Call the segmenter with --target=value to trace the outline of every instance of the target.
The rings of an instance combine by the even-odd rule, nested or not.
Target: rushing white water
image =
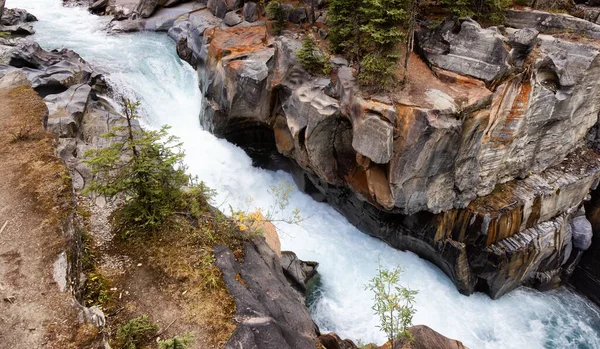
[[[600,348],[600,317],[598,309],[582,297],[564,288],[545,293],[524,289],[517,290],[494,302],[482,293],[467,297],[460,295],[447,277],[434,266],[411,253],[397,251],[377,240],[360,233],[332,208],[293,190],[290,207],[299,208],[307,219],[299,226],[284,226],[281,235],[283,248],[294,250],[302,259],[320,261],[319,270],[322,276],[321,296],[310,311],[323,332],[335,331],[342,337],[369,342],[384,343],[385,337],[376,327],[378,320],[371,312],[372,295],[363,287],[373,275],[379,258],[384,266],[392,268],[400,263],[406,270],[401,282],[413,289],[418,289],[415,323],[427,325],[447,336],[460,340],[472,349],[487,348]],[[273,198],[268,192],[270,185],[292,180],[288,174],[254,168],[248,156],[240,149],[203,131],[199,126],[198,117],[202,105],[195,72],[176,56],[173,43],[163,34],[148,33],[119,35],[109,35],[102,31],[108,19],[94,16],[79,8],[62,8],[62,0],[8,0],[7,7],[24,7],[39,18],[34,38],[46,49],[67,47],[74,50],[105,75],[111,84],[122,93],[142,102],[147,122],[153,126],[168,124],[173,126],[172,132],[182,138],[190,171],[219,192],[215,202],[225,202],[236,208],[247,208],[249,196],[253,198],[251,206],[269,207]]]

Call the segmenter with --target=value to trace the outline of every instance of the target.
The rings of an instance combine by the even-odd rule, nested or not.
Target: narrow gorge
[[[507,13],[506,26],[485,27],[470,18],[449,18],[422,24],[415,36],[415,51],[409,58],[408,85],[391,93],[365,92],[356,79],[356,67],[341,56],[331,56],[332,75],[315,77],[301,66],[296,53],[302,46],[301,30],[323,35],[324,8],[319,9],[316,27],[309,26],[305,7],[290,7],[290,27],[279,36],[271,35],[268,22],[253,2],[221,0],[195,1],[98,1],[65,7],[60,0],[8,0],[6,6],[24,8],[39,19],[26,28],[14,27],[14,33],[36,33],[29,37],[46,50],[67,48],[68,64],[40,51],[29,42],[0,41],[0,77],[21,69],[49,107],[48,128],[60,136],[69,163],[83,172],[73,178],[75,189],[83,187],[87,177],[78,157],[89,144],[97,144],[99,131],[96,123],[105,112],[90,110],[94,87],[105,82],[113,97],[124,96],[141,101],[143,127],[155,129],[167,123],[182,141],[189,171],[217,192],[213,202],[244,210],[272,206],[271,185],[285,181],[299,187],[291,192],[290,207],[299,209],[306,218],[301,225],[278,224],[282,248],[294,251],[300,259],[319,262],[317,285],[309,287],[309,312],[321,333],[334,332],[342,338],[382,344],[386,341],[371,310],[372,296],[364,287],[380,262],[384,267],[404,266],[403,283],[419,291],[414,321],[472,348],[600,348],[600,313],[594,302],[599,302],[600,184],[599,126],[600,102],[600,21],[593,18],[599,7],[585,6],[583,18],[516,7]],[[228,288],[238,271],[250,267],[227,261],[227,251],[215,252]],[[93,102],[117,107],[113,101],[102,99]],[[302,324],[294,330],[309,332]]]

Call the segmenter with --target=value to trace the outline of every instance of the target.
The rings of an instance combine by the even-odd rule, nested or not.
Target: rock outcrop
[[[233,252],[223,245],[215,248],[216,265],[221,269],[225,283],[236,303],[236,314],[235,319],[237,326],[231,338],[225,348],[251,348],[312,349],[316,347],[318,330],[299,295],[290,285],[284,275],[280,260],[274,251],[270,249],[263,238],[259,238],[245,244],[243,262],[236,261]]]
[[[4,8],[4,1],[0,1],[0,32],[9,33],[16,36],[26,36],[36,33],[30,23],[38,20],[35,16],[22,9],[16,9]]]
[[[169,32],[181,57],[198,69],[205,108],[201,121],[205,128],[243,147],[275,149],[298,164],[294,172],[298,185],[319,200],[326,200],[362,230],[399,248],[411,250],[435,263],[450,276],[462,293],[469,294],[479,289],[496,298],[523,284],[546,288],[566,278],[573,262],[572,218],[579,216],[579,207],[600,178],[600,158],[583,146],[589,129],[596,124],[600,107],[600,51],[596,44],[562,39],[543,34],[541,29],[485,29],[470,20],[450,19],[433,29],[422,28],[418,34],[418,48],[424,59],[412,55],[408,88],[393,97],[363,94],[355,81],[353,68],[343,63],[332,63],[337,70],[335,79],[311,76],[298,64],[295,54],[301,43],[292,37],[270,37],[262,23],[245,21],[233,27],[226,27],[210,7],[178,18]]]

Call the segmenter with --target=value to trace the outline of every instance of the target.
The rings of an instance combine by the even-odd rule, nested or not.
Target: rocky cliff
[[[335,73],[326,77],[313,77],[298,64],[295,53],[300,47],[299,35],[289,32],[274,38],[246,6],[239,16],[235,11],[237,5],[224,2],[226,10],[220,11],[212,3],[174,18],[168,34],[176,41],[179,55],[197,68],[205,103],[201,121],[206,129],[258,153],[273,149],[293,161],[293,172],[301,187],[318,199],[328,201],[363,231],[387,241],[394,247],[414,251],[438,265],[466,295],[480,289],[497,298],[522,284],[548,288],[567,277],[580,249],[573,244],[573,235],[591,235],[587,225],[573,223],[584,218],[580,207],[600,177],[600,158],[584,145],[589,130],[596,124],[600,107],[600,49],[595,41],[567,36],[526,19],[527,11],[517,11],[509,17],[514,28],[483,28],[472,20],[449,19],[434,28],[424,27],[417,33],[417,54],[410,57],[409,86],[392,94],[380,95],[361,91],[354,79],[355,70],[339,57],[330,59]],[[593,36],[597,25],[588,21],[580,30]],[[238,16],[239,21],[223,20],[226,14]]]

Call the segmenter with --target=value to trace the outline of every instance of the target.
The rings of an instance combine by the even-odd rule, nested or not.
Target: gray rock
[[[23,9],[15,9],[5,8],[2,16],[0,19],[0,25],[7,26],[21,25],[27,23],[37,21],[37,18],[32,14]]]
[[[86,323],[91,324],[100,329],[104,327],[106,323],[105,316],[102,310],[97,306],[93,306],[89,308],[87,307],[81,306],[80,313],[79,311],[78,319],[81,324]]]
[[[533,10],[521,10],[511,9],[507,11],[507,24],[512,27],[517,28],[534,28],[543,33],[552,34],[558,32],[576,33],[592,39],[600,39],[600,25],[589,21],[566,14],[558,13],[551,13]]]
[[[72,51],[64,49],[60,51],[44,51],[37,43],[29,41],[23,41],[18,44],[11,53],[9,63],[9,65],[17,68],[21,68],[31,82],[33,88],[44,96],[64,91],[71,86],[79,84],[87,84],[97,75],[92,69],[79,55]]]
[[[334,66],[341,67],[345,67],[349,66],[349,64],[347,60],[341,57],[337,56],[334,56],[330,58],[330,64],[331,62]]]
[[[3,76],[0,80],[0,89],[7,88],[17,87],[19,86],[26,85],[30,86],[30,82],[27,80],[27,76],[23,72],[18,70],[13,71],[9,72]]]
[[[91,4],[89,8],[89,10],[93,13],[99,13],[104,12],[109,3],[109,0],[97,0]]]
[[[312,277],[313,278],[317,273],[318,262],[309,261],[301,261],[293,251],[282,251],[281,256],[281,263],[284,273],[293,286],[297,288],[303,295],[306,291],[306,285]]]
[[[255,2],[246,2],[243,8],[243,12],[244,20],[251,23],[257,21],[259,17],[258,10],[257,6]]]
[[[229,11],[225,16],[223,21],[227,26],[231,26],[231,27],[241,23],[243,21],[241,17],[234,11]]]
[[[249,348],[264,349],[274,348],[283,349],[314,349],[317,343],[316,334],[316,328],[299,294],[290,286],[283,273],[279,258],[267,245],[263,237],[245,244],[243,262],[239,263],[234,260],[232,251],[223,245],[214,247],[216,264],[222,272],[225,283],[236,304],[236,317],[237,327],[226,345],[227,349]]]
[[[536,44],[539,33],[536,29],[529,28],[525,28],[517,31],[511,35],[508,42],[512,49],[510,52],[510,55],[513,61],[516,65],[521,66],[526,58],[531,52]]]
[[[227,12],[239,9],[242,3],[241,0],[207,0],[207,6],[210,11],[214,15],[219,18],[224,18]]]
[[[295,7],[290,10],[288,14],[288,20],[293,23],[298,24],[299,24],[307,20],[307,16],[306,11],[304,7]]]
[[[48,107],[49,111],[48,124],[47,128],[54,133],[60,138],[72,138],[77,137],[80,129],[82,120],[87,108],[91,91],[91,87],[86,84],[82,84],[73,86],[63,93],[54,95],[49,95],[44,99]]]
[[[464,75],[469,75],[487,82],[491,82],[503,76],[508,70],[509,66],[507,62],[508,52],[505,47],[503,36],[493,29],[484,29],[476,22],[470,19],[457,20],[452,18],[447,20],[435,29],[424,28],[417,33],[418,45],[428,61],[432,65]]]
[[[134,13],[140,14],[139,15],[143,18],[147,18],[151,16],[155,11],[158,5],[158,0],[140,0],[134,11]]]
[[[5,4],[5,0],[0,0],[0,19],[2,18],[4,10]]]
[[[593,232],[591,223],[587,220],[585,216],[574,217],[571,222],[573,246],[578,249],[584,251],[590,247],[592,243]]]

